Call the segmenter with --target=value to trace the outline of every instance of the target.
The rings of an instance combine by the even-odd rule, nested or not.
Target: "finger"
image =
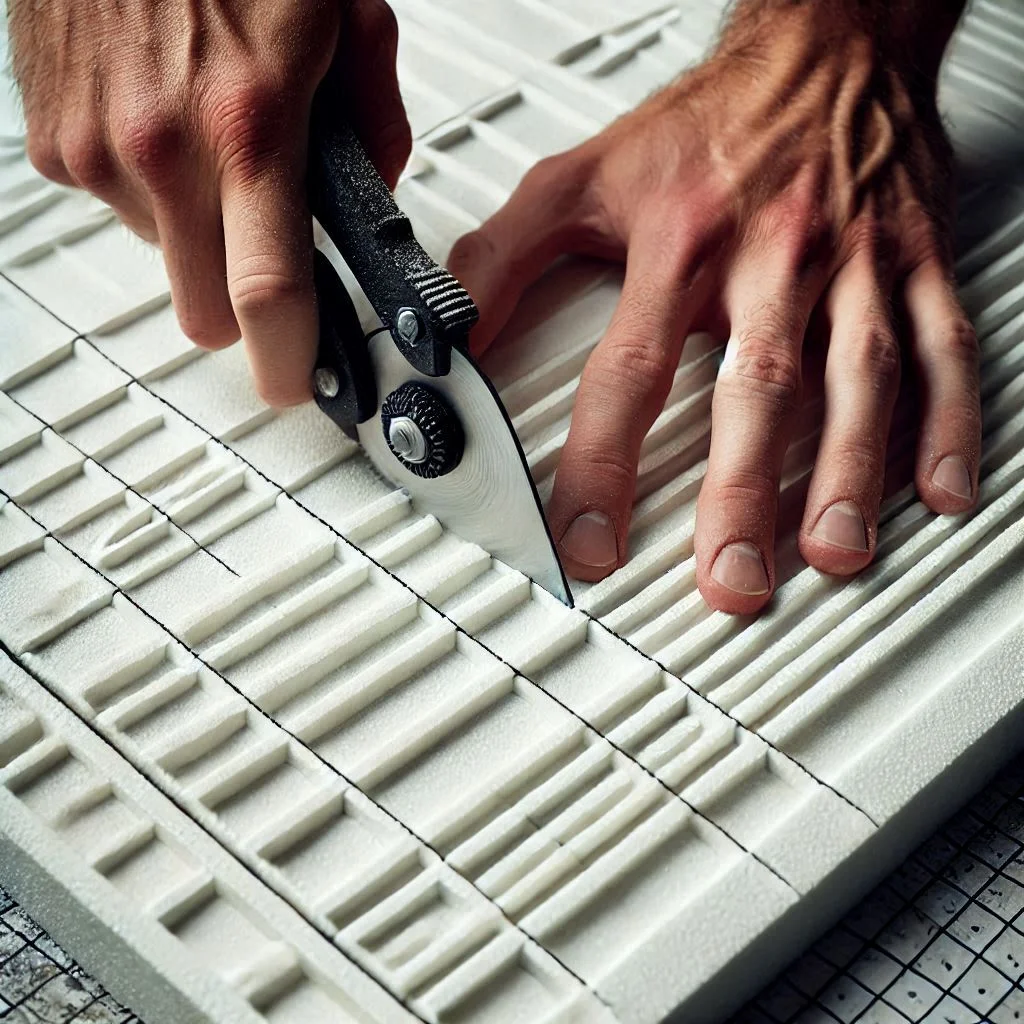
[[[350,98],[349,116],[354,129],[371,159],[390,188],[394,188],[411,152],[412,134],[401,96],[396,68],[398,25],[390,6],[382,0],[358,0],[349,7],[345,46],[347,57],[337,64],[344,83],[343,94]]]
[[[238,340],[240,334],[227,291],[220,200],[211,166],[190,142],[182,126],[179,111],[161,110],[157,105],[134,97],[119,102],[112,111],[111,121],[118,160],[118,186],[121,196],[143,197],[155,239],[162,248],[176,314],[183,332],[199,345],[214,349]]]
[[[148,96],[151,90],[141,90],[117,97],[108,110],[111,145],[96,150],[95,192],[110,202],[125,220],[125,204],[132,202],[137,210],[144,207],[147,239],[161,245],[176,313],[183,332],[198,344],[212,348],[237,340],[239,334],[227,295],[220,221],[220,206],[214,176],[189,141],[178,110],[162,107]],[[110,161],[109,152],[116,154],[116,162]]]
[[[889,312],[888,291],[869,252],[861,252],[846,263],[833,279],[823,302],[832,329],[825,373],[825,417],[815,466],[812,473],[799,540],[800,551],[807,563],[821,571],[843,575],[858,571],[870,562],[877,538],[878,512],[884,486],[886,449],[900,377],[900,355]]]
[[[253,113],[248,124],[241,124],[236,138],[221,139],[222,151],[229,154],[221,176],[221,197],[228,292],[245,344],[257,391],[270,405],[285,406],[304,401],[311,396],[310,380],[318,337],[316,305],[312,279],[312,228],[304,190],[306,118],[285,136],[278,131],[281,124],[295,124],[295,113],[285,96],[258,92],[235,106]]]
[[[526,174],[505,205],[475,231],[461,237],[452,248],[448,261],[449,270],[466,286],[480,310],[480,319],[472,334],[472,348],[479,353],[486,349],[508,318],[524,292],[558,256],[568,252],[595,252],[601,245],[593,236],[596,232],[586,224],[592,219],[586,182],[590,173],[587,159],[575,151],[541,160]]]
[[[976,501],[981,441],[981,423],[978,343],[973,329],[957,298],[951,278],[938,259],[927,260],[909,275],[904,285],[904,301],[920,395],[921,425],[916,462],[916,487],[924,503],[936,513],[953,514],[969,510]]]
[[[219,197],[205,189],[197,176],[191,176],[183,193],[194,197],[190,203],[183,203],[176,197],[153,197],[154,218],[170,281],[173,304],[183,333],[198,345],[210,349],[221,348],[238,340],[241,333],[228,292],[224,236]]]
[[[573,578],[594,581],[604,578],[624,560],[641,446],[668,395],[697,299],[687,288],[695,247],[686,245],[675,259],[669,257],[672,248],[662,246],[658,233],[638,230],[628,255],[622,295],[606,334],[585,365],[576,397],[569,434],[560,458],[547,516],[566,570]]]
[[[808,293],[788,275],[779,275],[771,262],[755,261],[736,269],[725,296],[733,327],[712,403],[712,433],[707,474],[698,500],[695,543],[698,586],[709,605],[723,612],[753,614],[769,600],[774,584],[773,548],[780,473],[801,388],[801,347],[811,304]]]

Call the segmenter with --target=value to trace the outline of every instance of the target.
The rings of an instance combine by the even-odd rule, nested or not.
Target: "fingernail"
[[[964,459],[955,455],[950,455],[942,459],[933,473],[932,480],[936,486],[962,499],[969,500],[973,497],[973,487],[970,473]]]
[[[732,591],[747,595],[760,595],[769,592],[769,583],[760,552],[753,544],[746,542],[735,542],[723,548],[716,559],[711,572],[712,578]]]
[[[563,535],[559,545],[564,554],[579,564],[595,568],[605,568],[616,565],[618,559],[617,542],[614,527],[609,517],[600,511],[591,511],[580,515],[572,522]]]
[[[868,548],[865,524],[859,509],[852,501],[839,501],[828,507],[819,519],[811,534],[815,538],[836,547],[855,552],[867,552]]]

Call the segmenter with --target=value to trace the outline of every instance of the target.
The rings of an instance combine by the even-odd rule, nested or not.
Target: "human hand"
[[[935,109],[934,86],[941,53],[961,4],[940,0],[947,22],[920,0],[921,25],[885,13],[888,5],[825,0],[802,5],[746,0],[711,59],[578,148],[539,163],[495,216],[455,245],[449,263],[482,309],[474,347],[488,345],[527,286],[562,252],[585,253],[626,262],[623,293],[610,325],[584,368],[547,515],[567,571],[578,579],[599,580],[623,563],[641,443],[666,400],[686,335],[701,328],[730,335],[715,393],[707,473],[698,502],[694,544],[699,588],[712,608],[750,614],[769,601],[775,582],[773,550],[781,469],[801,388],[801,350],[812,312],[821,317],[830,336],[824,384],[826,415],[798,541],[806,562],[829,574],[852,574],[870,562],[876,541],[888,433],[900,375],[901,356],[890,304],[901,308],[921,396],[915,485],[923,501],[937,513],[963,513],[975,500],[981,437],[976,338],[954,292],[949,233],[951,155]],[[904,19],[919,0],[899,6]]]
[[[312,228],[304,187],[311,97],[333,60],[350,107],[344,112],[389,186],[394,187],[412,143],[395,73],[396,21],[384,0],[311,0],[299,4],[288,0],[122,0],[117,4],[94,0],[10,0],[9,22],[15,72],[24,96],[29,159],[46,178],[89,191],[109,204],[132,230],[163,248],[175,308],[184,333],[203,348],[220,348],[244,336],[257,390],[270,404],[287,405],[308,399],[318,333],[312,274]]]

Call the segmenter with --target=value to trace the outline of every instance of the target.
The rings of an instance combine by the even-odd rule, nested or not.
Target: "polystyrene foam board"
[[[110,835],[142,850],[150,819],[218,880],[211,910],[191,905],[172,941],[147,909],[146,870],[125,869],[121,904],[101,899],[123,851],[54,841],[61,786],[37,789],[29,807],[2,793],[12,825],[11,886],[77,955],[89,928],[117,953],[116,967],[85,961],[147,1018],[305,1019],[362,1009],[434,1020],[656,1021],[717,1019],[812,939],[1019,744],[1024,419],[1019,416],[1024,320],[1018,285],[1024,258],[1024,208],[1020,192],[975,188],[964,202],[971,238],[960,264],[965,300],[982,336],[987,439],[979,511],[965,521],[933,517],[904,489],[884,507],[876,564],[852,582],[827,581],[781,548],[779,592],[769,611],[753,622],[708,612],[696,591],[692,554],[693,511],[707,450],[708,412],[720,348],[707,336],[689,339],[670,397],[644,446],[628,564],[599,585],[577,585],[574,611],[444,527],[379,478],[361,451],[312,406],[275,414],[256,399],[240,346],[213,354],[190,349],[174,325],[161,263],[92,204],[40,185],[12,187],[8,219],[0,222],[0,263],[24,347],[0,353],[0,587],[0,641],[31,676],[7,668],[20,702],[8,748],[40,739],[24,715],[58,723],[40,765],[63,744],[102,760],[110,786],[131,796],[132,825]],[[419,139],[398,195],[435,257],[500,204],[534,160],[585,138],[698,57],[720,16],[714,5],[401,3],[400,69]],[[488,358],[542,495],[549,494],[580,371],[619,297],[620,272],[582,262],[562,264],[530,291]],[[994,13],[983,4],[943,78],[961,152],[974,157],[987,130],[1018,108],[1004,76],[974,67]],[[811,414],[787,460],[783,500],[793,506],[808,472],[817,431]],[[236,882],[288,935],[231,917]],[[295,970],[307,954],[355,987],[326,991]],[[119,913],[141,914],[140,941],[117,944]],[[3,181],[34,181],[23,160],[13,160]],[[209,998],[192,995],[189,970],[209,979]],[[129,987],[156,978],[151,1004]]]

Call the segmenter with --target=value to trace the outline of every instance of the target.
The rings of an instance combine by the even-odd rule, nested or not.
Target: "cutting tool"
[[[313,382],[317,404],[339,427],[358,439],[379,473],[409,493],[418,507],[434,514],[442,524],[519,570],[571,607],[572,599],[528,466],[510,419],[490,381],[469,355],[468,335],[479,314],[471,298],[458,281],[427,254],[352,130],[339,114],[345,107],[330,76],[319,86],[311,112],[308,192],[312,214],[340,253],[383,325],[366,335],[348,291],[327,256],[315,251],[314,277],[319,308],[320,336]]]

